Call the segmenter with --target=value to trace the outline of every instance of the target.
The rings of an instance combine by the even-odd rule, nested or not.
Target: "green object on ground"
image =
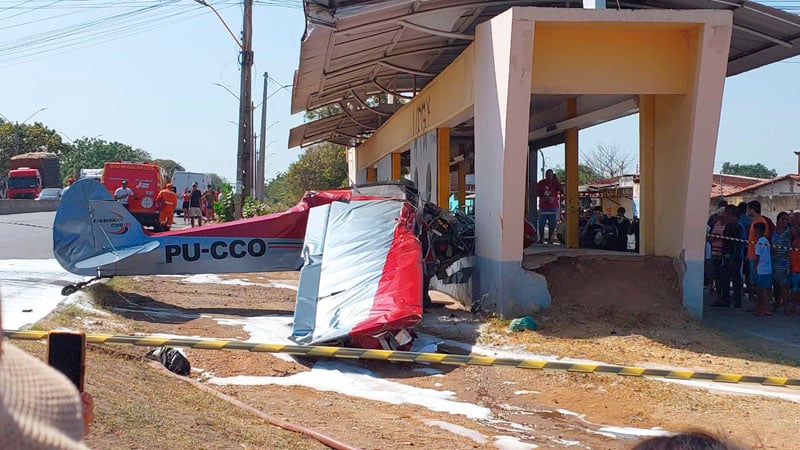
[[[537,330],[537,325],[534,320],[531,316],[524,316],[519,318],[514,319],[509,323],[508,331],[522,331],[526,329],[533,330]]]

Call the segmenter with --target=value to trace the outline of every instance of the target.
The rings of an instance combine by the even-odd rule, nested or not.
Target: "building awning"
[[[429,0],[422,2],[411,0],[305,0],[306,31],[301,44],[300,63],[295,73],[291,106],[292,114],[324,107],[337,106],[342,112],[335,116],[309,122],[292,130],[288,147],[312,145],[322,140],[355,146],[368,137],[393,112],[382,105],[376,108],[373,99],[392,99],[413,96],[454,60],[472,41],[476,26],[513,6],[564,7],[564,1],[518,0],[483,1],[469,0]],[[609,8],[618,5],[623,9],[709,9],[732,10],[734,19],[727,75],[731,76],[800,54],[800,16],[750,1],[725,0],[620,0],[608,2]],[[581,2],[566,2],[569,7],[581,8]]]

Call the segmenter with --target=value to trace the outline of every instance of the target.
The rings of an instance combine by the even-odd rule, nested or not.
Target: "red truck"
[[[14,156],[10,160],[10,166],[7,195],[8,199],[35,199],[43,188],[56,188],[61,187],[60,168],[60,163],[57,155],[45,152],[34,152]]]
[[[144,226],[153,227],[155,231],[160,231],[159,220],[159,214],[156,208],[155,198],[159,191],[165,186],[163,172],[158,165],[146,162],[142,163],[126,162],[105,162],[101,182],[112,196],[123,180],[127,181],[128,186],[134,193],[133,197],[128,202],[128,207],[133,216]]]

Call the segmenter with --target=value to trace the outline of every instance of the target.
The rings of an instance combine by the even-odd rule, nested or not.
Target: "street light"
[[[49,109],[46,107],[42,107],[44,108],[41,108],[29,115],[22,123],[23,125],[29,120],[33,117],[40,112]]]
[[[20,146],[21,142],[20,129],[19,125],[23,125],[37,114],[49,108],[43,107],[30,114],[21,124],[17,122],[13,125],[14,133],[15,154],[20,154]],[[8,123],[12,122],[4,115],[0,114]]]

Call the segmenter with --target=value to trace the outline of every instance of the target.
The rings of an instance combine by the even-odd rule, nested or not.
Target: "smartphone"
[[[85,356],[85,344],[86,340],[84,332],[66,331],[51,331],[48,336],[48,364],[56,369],[65,375],[73,382],[80,392],[83,392],[84,388]]]

